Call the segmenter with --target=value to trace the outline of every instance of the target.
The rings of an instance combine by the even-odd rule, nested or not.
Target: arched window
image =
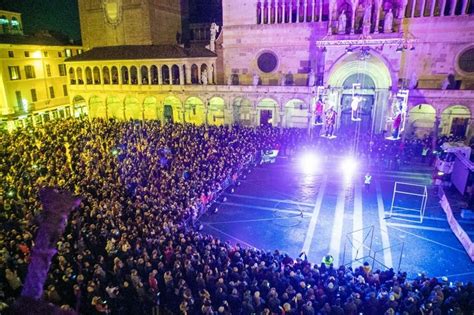
[[[118,70],[116,66],[113,66],[111,69],[112,84],[119,84],[119,77]]]
[[[162,68],[162,83],[165,84],[170,84],[170,76],[169,67],[166,65],[165,64]]]
[[[69,70],[70,83],[71,85],[75,85],[76,83],[76,75],[74,70],[75,69],[71,67]]]
[[[102,72],[103,80],[104,84],[110,84],[110,72],[108,67],[104,66],[102,70]]]
[[[131,84],[135,85],[138,84],[138,72],[136,67],[134,66],[133,65],[130,69],[130,74]]]
[[[16,17],[13,17],[11,20],[11,27],[13,31],[20,31],[21,29],[20,23],[19,22]]]
[[[263,6],[263,10],[264,14],[263,19],[263,23],[261,24],[269,24],[268,16],[269,16],[270,5],[268,1],[265,1],[265,2]]]
[[[179,85],[180,83],[180,74],[179,67],[177,65],[173,65],[171,69],[172,73],[172,78],[174,86],[175,85]]]
[[[148,69],[146,66],[142,66],[141,69],[141,83],[145,85],[147,85],[149,84]]]
[[[157,66],[153,65],[150,69],[151,79],[151,84],[156,85],[159,83],[158,80],[158,70]]]
[[[100,70],[96,65],[93,70],[93,74],[94,84],[101,84],[100,75]]]
[[[82,68],[78,67],[76,70],[76,72],[78,84],[84,84],[83,77]]]
[[[273,24],[277,22],[276,17],[277,9],[276,5],[278,5],[274,2],[273,1],[270,5],[270,23]]]
[[[86,67],[85,71],[86,77],[86,84],[92,84],[93,82],[92,76],[92,72],[90,67]]]
[[[191,68],[191,84],[199,84],[199,69],[197,65],[195,64],[193,64]]]
[[[129,75],[128,68],[124,66],[121,67],[121,72],[122,84],[129,84]]]
[[[260,1],[257,6],[257,13],[256,11],[257,17],[257,24],[262,24],[262,18],[261,20],[262,15],[262,11],[263,7],[262,2]]]
[[[2,31],[2,33],[8,33],[9,27],[9,23],[10,25],[9,21],[5,15],[4,15],[0,17],[0,23]]]

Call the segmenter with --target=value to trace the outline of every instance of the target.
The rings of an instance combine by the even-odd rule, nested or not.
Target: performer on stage
[[[399,139],[400,133],[403,132],[405,124],[406,108],[401,102],[398,107],[398,110],[394,118],[393,127],[393,139]]]
[[[332,137],[334,132],[334,126],[336,122],[337,117],[337,113],[333,106],[330,106],[326,112],[326,137]]]
[[[324,111],[324,103],[321,96],[319,96],[319,99],[316,104],[315,109],[315,125],[321,125],[323,124],[322,115]]]
[[[361,119],[357,117],[357,112],[359,108],[359,103],[363,100],[365,99],[358,95],[356,95],[352,97],[351,107],[352,111],[352,117],[351,117],[353,121],[358,120],[360,120]]]

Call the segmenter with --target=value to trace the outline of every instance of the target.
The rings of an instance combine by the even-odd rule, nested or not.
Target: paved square
[[[474,280],[474,265],[450,229],[438,201],[430,176],[425,167],[415,166],[403,171],[381,171],[374,173],[371,188],[366,190],[363,183],[363,174],[355,175],[351,181],[344,181],[335,161],[325,161],[321,172],[312,175],[304,174],[293,160],[279,159],[277,163],[254,168],[235,190],[235,194],[226,193],[227,201],[218,203],[219,213],[204,216],[201,220],[205,227],[203,232],[215,235],[232,242],[267,250],[279,249],[295,258],[304,250],[312,263],[320,263],[323,256],[329,253],[334,256],[335,263],[361,265],[353,260],[369,255],[368,247],[360,246],[370,241],[370,231],[373,230],[372,250],[377,252],[374,267],[392,266],[408,273],[411,279],[420,271],[432,277],[448,276],[451,281],[460,281]],[[428,186],[428,201],[423,223],[418,223],[419,215],[415,213],[404,213],[388,218],[395,181],[424,185]],[[474,230],[474,224],[463,222],[471,234]],[[399,200],[414,203],[419,201],[413,200]],[[357,246],[350,246],[349,240],[353,242]]]

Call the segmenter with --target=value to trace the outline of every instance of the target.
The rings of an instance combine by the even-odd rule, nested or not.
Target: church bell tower
[[[145,45],[176,44],[177,38],[182,37],[182,26],[187,14],[187,0],[79,0],[79,9],[81,29],[83,44],[86,49],[103,46],[136,45]]]

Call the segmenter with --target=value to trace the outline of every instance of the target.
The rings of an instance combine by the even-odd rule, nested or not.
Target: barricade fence
[[[438,191],[438,195],[440,199],[440,204],[444,211],[446,215],[448,223],[452,231],[461,243],[464,248],[471,259],[474,263],[474,244],[468,235],[461,226],[453,214],[451,206],[442,186],[439,186]]]
[[[246,160],[236,167],[236,169],[219,184],[219,188],[206,195],[200,197],[195,207],[195,211],[187,218],[184,221],[185,228],[194,228],[196,223],[200,219],[202,215],[206,214],[209,209],[230,186],[236,185],[238,181],[241,177],[243,173],[249,169],[258,162],[257,154],[246,156]]]

